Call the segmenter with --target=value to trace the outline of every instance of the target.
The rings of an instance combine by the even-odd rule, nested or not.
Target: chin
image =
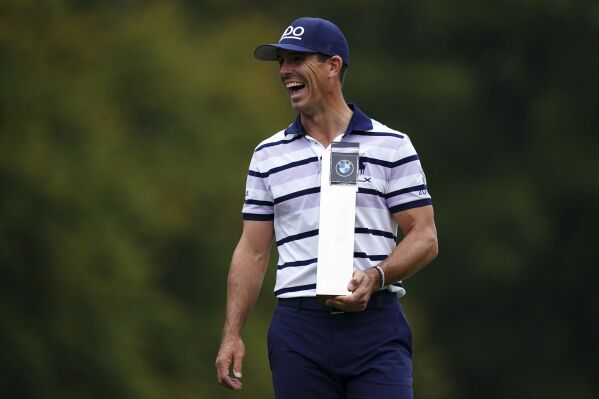
[[[298,112],[302,112],[302,111],[304,108],[301,103],[297,103],[291,102],[291,107],[294,111]]]

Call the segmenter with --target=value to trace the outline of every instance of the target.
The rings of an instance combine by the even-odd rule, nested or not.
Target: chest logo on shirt
[[[336,170],[337,174],[341,176],[342,177],[346,177],[350,175],[354,170],[354,166],[352,162],[349,160],[339,160],[341,161],[337,162],[335,170]]]

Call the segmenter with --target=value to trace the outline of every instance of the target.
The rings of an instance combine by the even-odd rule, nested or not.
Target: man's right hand
[[[223,337],[217,358],[215,363],[217,374],[218,383],[227,388],[233,390],[238,391],[242,389],[242,384],[240,380],[242,377],[242,364],[245,353],[245,345],[240,337],[233,338]],[[233,378],[230,374],[232,368]]]

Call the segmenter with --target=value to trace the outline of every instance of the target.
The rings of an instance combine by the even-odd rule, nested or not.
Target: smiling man
[[[371,119],[355,105],[345,103],[342,91],[344,76],[349,64],[348,44],[341,30],[331,22],[318,18],[300,18],[285,29],[278,43],[259,46],[253,51],[256,59],[278,61],[280,79],[298,116],[290,126],[262,142],[255,149],[249,169],[243,213],[243,233],[233,255],[229,273],[225,323],[216,365],[218,382],[229,389],[240,390],[245,347],[241,337],[244,324],[257,298],[266,271],[272,240],[276,242],[279,256],[274,294],[279,300],[268,333],[269,356],[276,398],[412,398],[412,361],[411,332],[398,298],[406,294],[401,282],[437,257],[437,239],[432,204],[419,158],[408,136]],[[353,277],[346,283],[350,295],[333,296],[322,305],[316,298],[322,156],[333,145],[359,147],[355,216],[353,267]],[[398,226],[404,237],[397,243]]]

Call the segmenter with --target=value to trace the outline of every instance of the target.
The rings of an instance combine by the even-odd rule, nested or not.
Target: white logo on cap
[[[300,26],[294,28],[293,26],[288,26],[281,37],[280,40],[281,41],[284,39],[294,39],[301,40],[301,37],[304,33],[304,28]]]

